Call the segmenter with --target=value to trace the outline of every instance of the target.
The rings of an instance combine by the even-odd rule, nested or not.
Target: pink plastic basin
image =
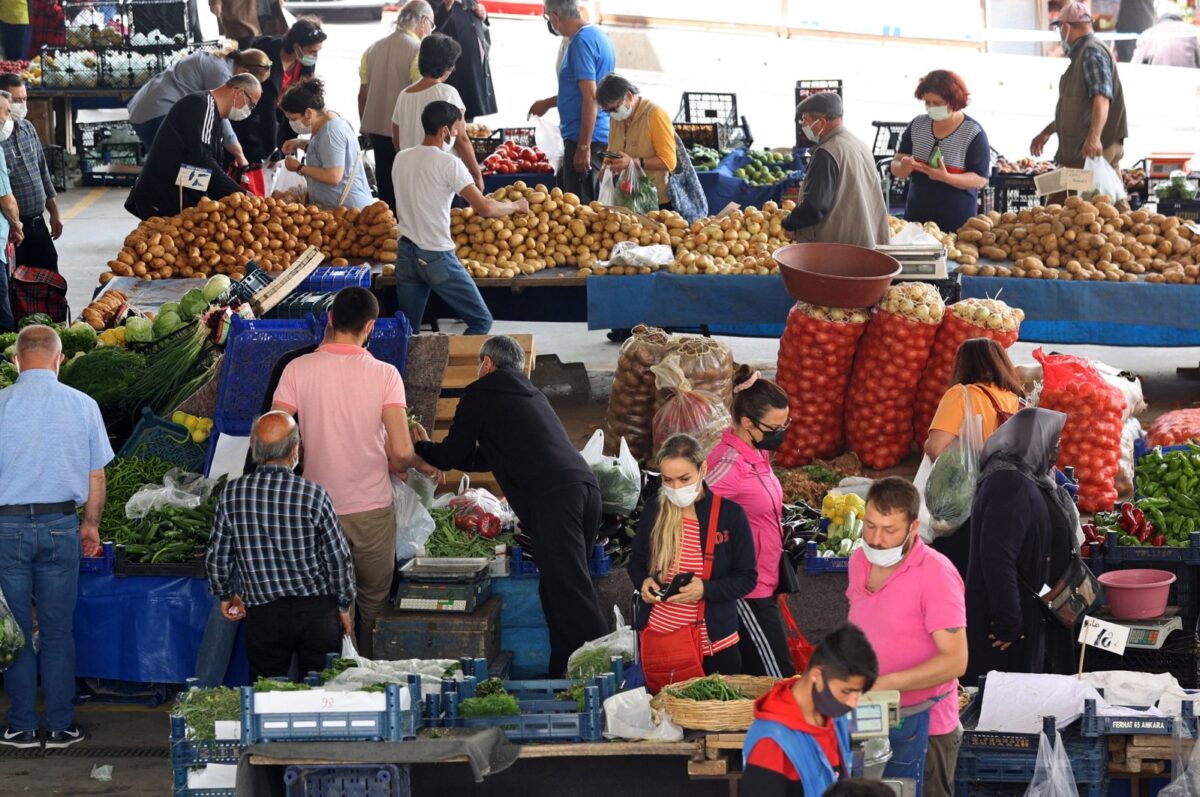
[[[1170,585],[1176,580],[1175,574],[1166,571],[1151,569],[1132,569],[1102,573],[1098,578],[1104,588],[1111,614],[1118,619],[1139,620],[1156,618],[1162,616],[1167,604]]]

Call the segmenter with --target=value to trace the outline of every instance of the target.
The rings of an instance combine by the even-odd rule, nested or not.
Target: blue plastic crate
[[[244,748],[240,740],[200,740],[188,739],[186,735],[186,721],[182,716],[175,715],[171,716],[171,759],[173,767],[180,768],[200,767],[210,764],[237,764]]]
[[[1134,452],[1135,462],[1150,453],[1156,448],[1160,448],[1164,454],[1176,451],[1184,451],[1188,450],[1192,447],[1187,444],[1168,446],[1150,447],[1147,442],[1146,437],[1135,439]]]
[[[214,432],[239,436],[248,436],[254,419],[259,415],[273,368],[281,357],[293,350],[320,343],[320,335],[314,335],[310,321],[260,320],[247,320],[234,316],[227,340],[222,364],[218,394],[214,416]]]
[[[420,679],[412,675],[406,687],[390,683],[385,691],[386,709],[378,712],[314,712],[254,713],[255,692],[253,687],[243,687],[241,719],[242,743],[247,746],[264,742],[297,741],[400,741],[413,738],[422,726],[422,706]],[[400,709],[401,688],[408,689],[410,709]]]
[[[368,347],[371,354],[380,360],[394,365],[403,377],[405,373],[411,328],[403,313],[398,313],[394,316],[382,316],[376,319],[372,335]],[[327,316],[323,314],[315,317],[311,316],[307,319],[313,334],[318,341],[324,333],[327,322]]]
[[[81,554],[79,561],[79,573],[92,573],[104,575],[113,574],[115,556],[113,542],[102,542],[102,554],[97,557],[86,557]]]
[[[1025,783],[1002,783],[972,782],[956,780],[954,797],[1024,797],[1029,786]],[[1109,797],[1109,782],[1107,778],[1099,783],[1077,784],[1079,797]]]
[[[270,320],[303,320],[311,316],[327,314],[335,298],[333,293],[321,291],[307,292],[301,292],[297,291],[290,294],[270,310],[265,313],[264,318]]]
[[[1176,721],[1175,717],[1132,717],[1098,716],[1096,712],[1096,701],[1088,698],[1085,702],[1083,715],[1080,719],[1080,734],[1086,738],[1114,735],[1162,735],[1171,736],[1175,734]],[[1194,734],[1197,729],[1193,700],[1182,701],[1182,720],[1189,733]]]
[[[1152,566],[1158,563],[1172,563],[1190,565],[1200,565],[1200,531],[1190,534],[1190,545],[1186,547],[1119,546],[1118,541],[1120,535],[1116,532],[1108,532],[1104,558],[1109,565],[1131,563],[1148,566]]]
[[[117,458],[144,457],[158,457],[191,472],[202,473],[207,455],[207,446],[192,441],[191,433],[186,427],[155,415],[149,408],[143,408],[140,419],[129,438],[117,454]]]
[[[806,575],[819,575],[827,573],[843,573],[848,572],[849,557],[821,557],[817,549],[818,543],[811,541],[806,544],[804,560],[804,568]]]
[[[510,577],[516,579],[539,578],[540,572],[535,562],[531,559],[525,558],[522,546],[515,545],[510,548]],[[592,578],[602,578],[609,575],[612,565],[612,559],[605,551],[603,543],[596,543],[593,548],[593,553],[589,563],[589,571]]]
[[[371,270],[369,265],[356,265],[354,266],[319,266],[308,276],[304,278],[296,288],[296,292],[311,292],[335,294],[342,289],[349,287],[358,287],[371,288]]]
[[[173,797],[236,797],[236,789],[230,788],[189,789],[187,784],[189,767],[173,766]]]
[[[285,797],[385,797],[407,797],[411,794],[410,767],[391,764],[378,765],[353,765],[289,766],[284,774]]]
[[[956,774],[956,788],[961,783],[974,784],[982,782],[999,783],[1022,783],[1028,785],[1034,775],[1037,755],[1037,750],[1013,752],[973,747],[969,748],[964,744],[958,754]],[[1107,776],[1108,758],[1107,740],[1102,737],[1086,739],[1076,735],[1063,737],[1077,784],[1102,784]]]

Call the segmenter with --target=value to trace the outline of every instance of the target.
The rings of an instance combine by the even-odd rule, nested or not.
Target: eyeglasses
[[[790,419],[781,426],[765,426],[757,422],[752,422],[755,427],[760,431],[766,433],[771,433],[784,432],[791,426],[791,421]]]
[[[249,95],[245,90],[241,90],[243,94],[247,101],[247,106],[249,111],[253,112],[257,106],[257,102],[252,100]]]

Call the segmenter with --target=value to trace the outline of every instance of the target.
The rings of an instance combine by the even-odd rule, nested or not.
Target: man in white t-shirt
[[[490,218],[529,213],[528,201],[502,202],[486,196],[479,190],[463,162],[452,154],[455,140],[467,137],[462,112],[450,102],[436,101],[426,106],[421,115],[425,135],[421,145],[400,152],[393,162],[392,177],[396,197],[399,240],[395,273],[399,308],[404,312],[414,330],[419,330],[431,289],[467,324],[465,335],[485,335],[491,330],[492,316],[474,282],[457,257],[455,244],[450,232],[450,206],[455,195],[461,195],[480,217]]]

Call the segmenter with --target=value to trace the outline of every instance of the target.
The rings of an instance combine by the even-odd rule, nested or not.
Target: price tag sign
[[[179,187],[203,192],[207,190],[212,174],[211,169],[184,164],[180,167],[175,184]]]
[[[1100,620],[1090,617],[1086,617],[1080,632],[1079,641],[1083,644],[1097,648],[1118,655],[1123,655],[1129,640],[1130,629],[1124,626]]]
[[[1067,191],[1083,191],[1090,190],[1094,184],[1094,174],[1090,170],[1070,168],[1062,168],[1045,174],[1035,176],[1034,181],[1037,194],[1041,196]]]

